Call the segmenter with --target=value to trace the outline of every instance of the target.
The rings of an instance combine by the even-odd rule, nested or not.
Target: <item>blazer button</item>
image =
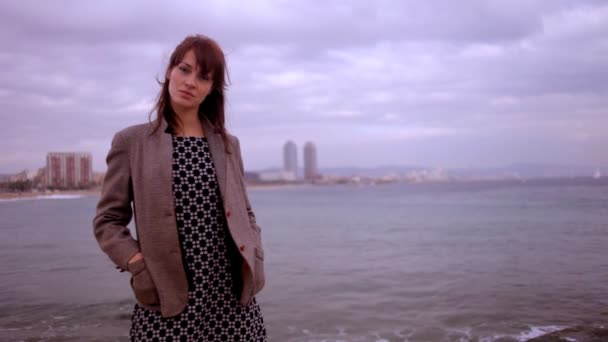
[[[226,212],[226,216],[229,217],[231,216],[231,211],[228,209]]]
[[[173,213],[170,211],[168,211],[164,214],[168,217],[173,217]]]
[[[245,249],[245,245],[241,245],[239,248],[242,253]]]

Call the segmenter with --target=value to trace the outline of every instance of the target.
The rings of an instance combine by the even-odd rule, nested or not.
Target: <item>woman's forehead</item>
[[[207,65],[206,61],[203,61],[203,65],[201,66],[197,57],[194,51],[192,50],[188,50],[184,55],[181,61],[179,62],[186,64],[190,67],[196,70],[201,69],[201,71],[206,71],[204,72],[210,73],[212,72],[211,68]]]
[[[198,62],[196,56],[192,50],[188,50],[190,51],[187,51],[180,62],[186,63],[193,67],[198,67]]]

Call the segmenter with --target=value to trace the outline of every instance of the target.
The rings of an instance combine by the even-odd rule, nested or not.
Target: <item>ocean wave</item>
[[[291,326],[288,327],[288,337],[282,336],[284,340],[296,342],[305,341],[332,342],[360,342],[364,341],[383,342],[394,341],[396,336],[399,341],[411,342],[422,341],[455,342],[469,342],[474,341],[483,342],[506,341],[518,341],[522,342],[557,331],[564,330],[565,326],[548,325],[546,326],[530,326],[526,329],[518,333],[495,333],[487,335],[477,333],[470,327],[441,329],[446,334],[442,337],[428,335],[423,332],[416,329],[396,330],[389,332],[370,331],[366,333],[353,333],[344,328],[339,329],[339,334],[331,333],[313,332],[313,330],[302,327],[298,328]]]
[[[563,326],[547,325],[549,326],[531,326],[526,330],[514,335],[512,334],[494,334],[490,336],[479,337],[479,342],[492,342],[501,339],[508,338],[512,338],[518,341],[523,342],[527,341],[531,339],[557,331],[567,328]],[[469,339],[472,336],[468,335]]]
[[[522,332],[517,337],[520,341],[524,341],[557,331],[561,330],[566,328],[566,326],[557,326],[552,325],[548,326],[531,326],[529,331]]]

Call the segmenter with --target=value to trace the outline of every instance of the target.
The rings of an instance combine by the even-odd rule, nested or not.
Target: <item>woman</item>
[[[206,36],[188,36],[172,53],[155,109],[157,117],[154,122],[125,128],[115,135],[107,159],[108,168],[93,224],[95,236],[101,248],[120,270],[131,272],[131,285],[136,301],[130,331],[132,341],[266,341],[266,333],[260,309],[254,297],[262,288],[265,282],[261,233],[251,209],[244,182],[244,173],[239,141],[227,132],[224,125],[225,87],[226,65],[224,55],[217,43]],[[134,211],[137,240],[132,237],[128,227]]]

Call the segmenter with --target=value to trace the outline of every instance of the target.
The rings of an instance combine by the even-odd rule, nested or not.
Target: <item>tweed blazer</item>
[[[161,127],[152,134],[155,122],[132,126],[119,131],[113,138],[111,148],[106,158],[107,170],[93,223],[94,235],[101,248],[121,272],[127,270],[131,272],[131,287],[139,304],[149,309],[160,311],[163,317],[175,316],[183,311],[188,301],[188,282],[179,242],[172,185],[172,135],[167,132],[167,122],[161,118]],[[245,186],[243,165],[239,142],[236,137],[229,135],[227,147],[220,134],[216,132],[209,121],[204,120],[203,127],[213,160],[229,233],[238,251],[238,260],[240,304],[246,307],[265,285],[264,258],[260,228],[257,224],[250,204]],[[134,215],[137,236],[135,240],[127,226]],[[144,259],[128,265],[128,260],[140,251]]]

